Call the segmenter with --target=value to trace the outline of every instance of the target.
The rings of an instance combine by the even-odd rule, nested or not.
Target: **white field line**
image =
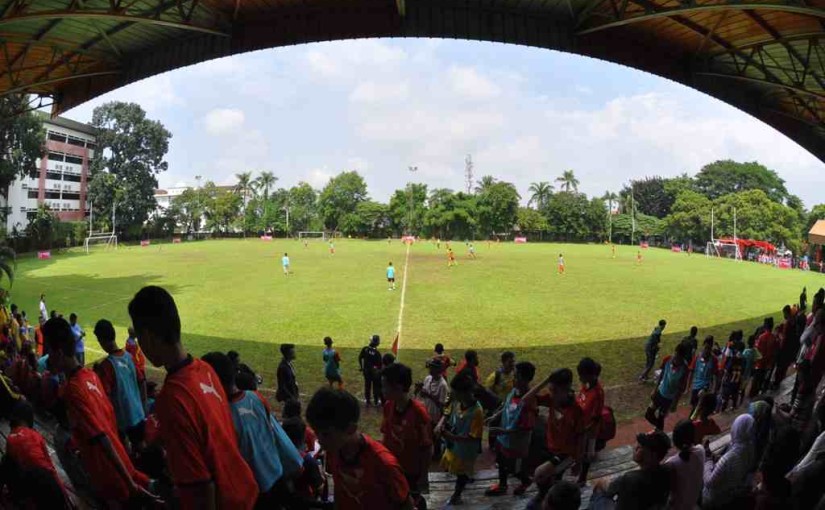
[[[407,243],[405,258],[403,277],[402,288],[397,326],[397,335],[398,341],[397,345],[399,354],[400,354],[404,309],[405,307],[405,299],[407,284],[407,272],[409,264],[409,258],[410,248],[412,243]]]

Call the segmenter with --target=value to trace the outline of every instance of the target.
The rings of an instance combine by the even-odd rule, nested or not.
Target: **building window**
[[[52,161],[64,161],[64,155],[61,153],[53,152],[49,152],[48,155],[48,159]]]
[[[80,175],[72,174],[64,174],[63,176],[63,180],[67,182],[77,182],[77,183],[81,182],[81,177]]]
[[[82,165],[83,161],[83,159],[79,157],[67,155],[65,159],[66,162],[75,164]]]
[[[87,142],[86,144],[86,148],[90,150],[95,150],[96,148],[96,144],[93,142]]]
[[[84,140],[69,136],[68,139],[68,144],[76,146],[82,147],[86,146]]]
[[[58,181],[62,179],[62,174],[58,172],[50,171],[47,170],[46,178],[49,179],[54,180],[58,180]]]
[[[65,143],[67,140],[66,135],[64,135],[50,131],[48,134],[48,139],[54,141]]]
[[[48,199],[60,199],[60,192],[56,192],[46,191],[45,194],[45,198]]]
[[[29,199],[38,199],[39,197],[39,192],[36,190],[29,190],[27,195]]]

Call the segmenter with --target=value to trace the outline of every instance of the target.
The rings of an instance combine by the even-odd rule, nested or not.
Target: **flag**
[[[395,337],[392,344],[391,348],[393,355],[397,357],[398,356],[399,338],[400,333],[396,333]]]

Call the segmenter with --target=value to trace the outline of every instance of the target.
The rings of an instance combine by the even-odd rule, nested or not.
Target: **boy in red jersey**
[[[357,399],[347,392],[324,387],[317,391],[310,401],[305,414],[310,425],[316,432],[320,443],[327,453],[327,467],[333,476],[335,492],[335,505],[338,510],[391,509],[410,510],[414,508],[409,492],[409,486],[398,461],[381,443],[358,431],[360,411]]]
[[[82,463],[89,476],[90,483],[97,496],[108,504],[116,506],[133,503],[141,499],[155,497],[147,491],[149,478],[134,467],[119,437],[114,410],[103,389],[103,385],[93,370],[81,366],[75,354],[76,338],[68,322],[61,318],[52,318],[43,325],[45,344],[49,354],[48,362],[50,371],[64,374],[67,378],[63,399],[74,439],[79,450]]]
[[[214,508],[251,509],[255,504],[258,494],[258,486],[251,470],[240,454],[227,397],[218,377],[208,364],[189,355],[181,343],[181,325],[177,307],[171,295],[161,287],[147,286],[140,290],[130,303],[128,309],[140,346],[147,358],[153,365],[166,367],[167,375],[156,402],[156,413],[161,425],[161,437],[166,449],[169,470],[183,509],[207,509]]]
[[[10,420],[11,431],[8,436],[6,446],[6,454],[0,467],[0,479],[9,489],[14,502],[22,508],[39,508],[70,509],[71,505],[62,483],[51,460],[46,443],[42,435],[33,429],[34,416],[32,407],[27,401],[19,400],[11,411]]]
[[[582,384],[576,399],[577,403],[582,410],[584,423],[584,454],[580,468],[578,482],[581,487],[585,485],[590,465],[596,454],[596,442],[600,428],[605,400],[605,395],[601,384],[598,380],[601,372],[601,365],[589,357],[581,358],[577,368],[577,373]]]
[[[418,510],[426,510],[426,503],[420,495],[421,487],[426,485],[433,444],[431,419],[427,410],[421,402],[410,398],[409,391],[412,384],[412,372],[410,368],[400,363],[395,363],[381,371],[382,388],[385,401],[381,429],[384,445],[398,460],[403,470],[410,488],[411,495]]]
[[[134,329],[130,326],[128,329],[128,336],[124,348],[132,357],[137,370],[138,382],[144,406],[146,402],[146,386],[145,365],[146,361],[143,353],[138,344]]]

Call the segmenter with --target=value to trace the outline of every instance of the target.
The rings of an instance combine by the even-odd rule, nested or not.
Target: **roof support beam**
[[[696,75],[702,76],[722,78],[749,82],[767,86],[774,88],[775,87],[801,94],[813,97],[820,100],[825,100],[825,95],[798,87],[775,82],[762,80],[746,76],[728,74],[716,72],[710,72],[701,71],[693,73]]]
[[[708,12],[737,10],[752,11],[756,10],[785,12],[805,15],[817,18],[825,18],[825,10],[818,8],[782,3],[738,3],[734,0],[728,0],[727,2],[702,5],[689,5],[677,8],[663,9],[655,9],[656,5],[642,14],[632,13],[627,17],[582,30],[578,31],[576,35],[583,35],[642,22],[663,18]],[[592,19],[596,16],[591,13],[588,19]]]
[[[145,16],[125,14],[117,12],[97,10],[56,10],[54,11],[42,11],[0,18],[0,27],[13,23],[30,21],[51,20],[97,20],[146,24],[191,31],[220,36],[229,36],[227,32],[214,27],[201,26],[190,22],[184,22],[164,20],[154,16]]]
[[[101,71],[70,75],[43,80],[18,87],[0,93],[0,97],[23,92],[35,93],[35,89],[42,86],[69,81],[87,78],[120,74],[120,70],[114,70],[112,71]]]

